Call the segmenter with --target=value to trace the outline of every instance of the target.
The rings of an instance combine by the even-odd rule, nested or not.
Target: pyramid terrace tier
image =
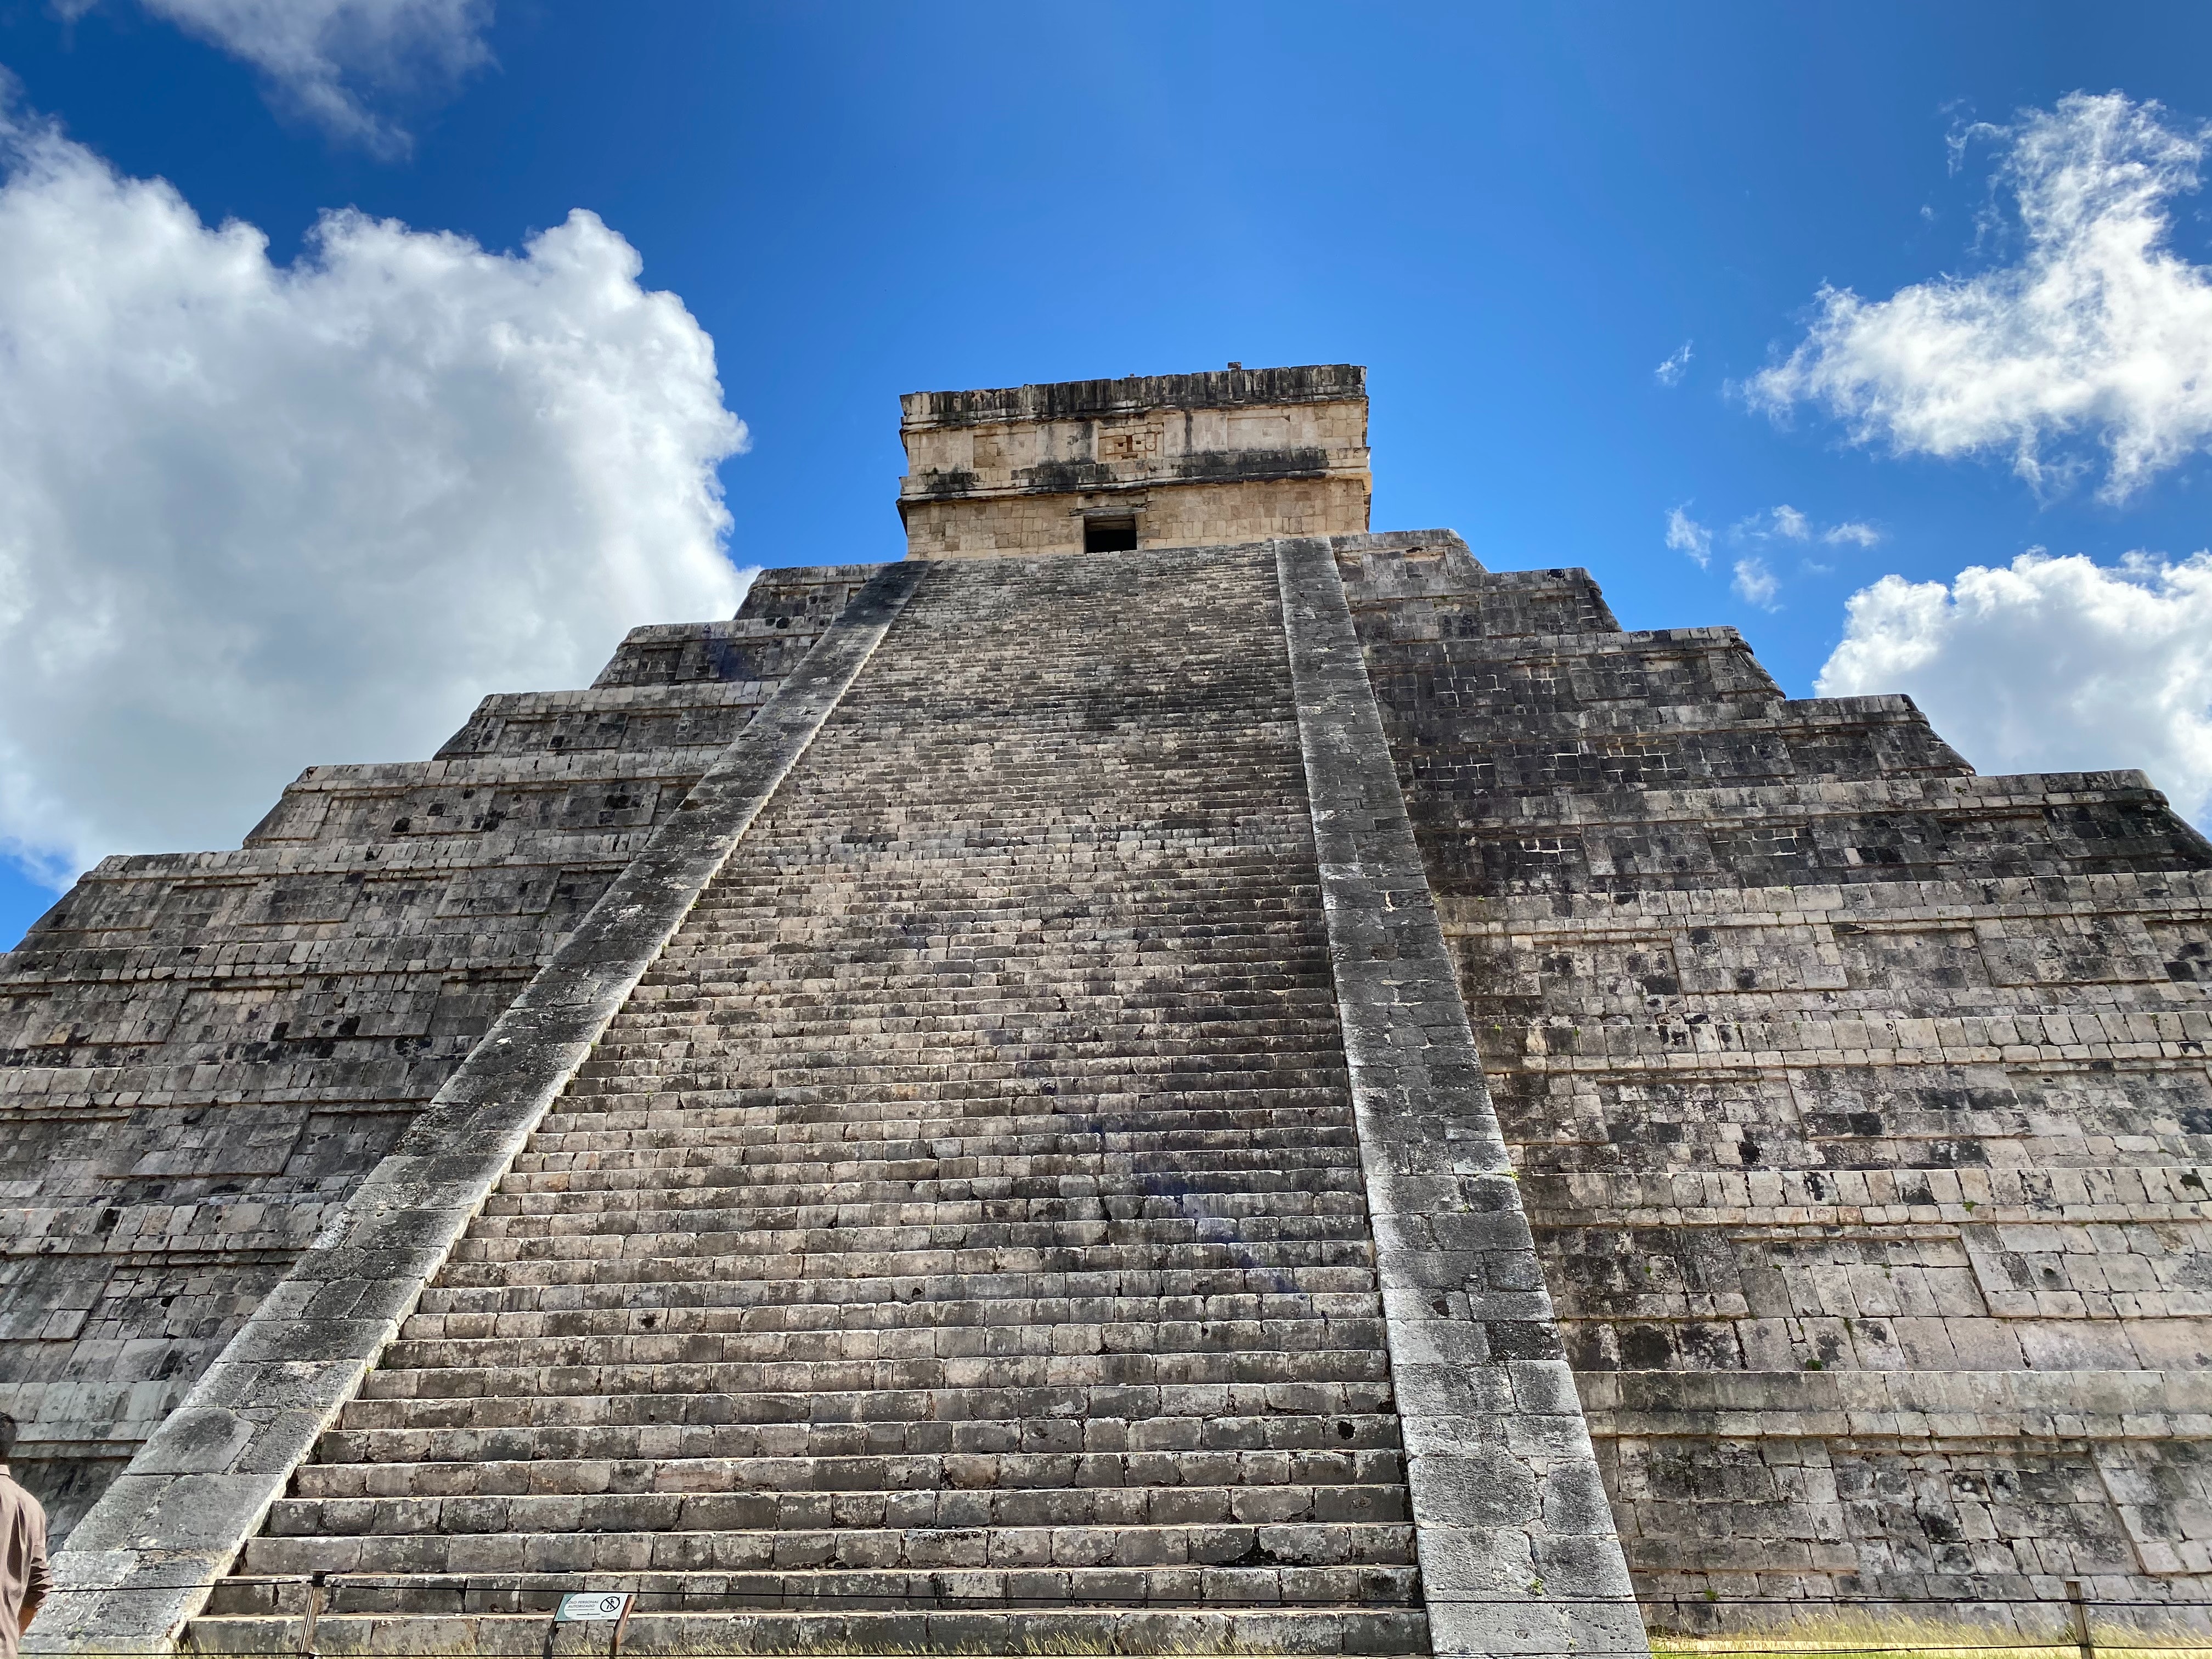
[[[1432,882],[1444,903],[1537,894],[1604,893],[1617,897],[1656,890],[1767,886],[1780,882],[1875,884],[2212,870],[2212,844],[2179,818],[2139,771],[1994,777],[1913,777],[1692,789],[1611,790],[1594,794],[1522,795],[1508,804],[1479,801],[1464,809],[1429,799],[1414,807]]]
[[[1425,823],[1441,823],[1514,806],[1521,798],[1684,787],[1970,775],[1972,770],[1929,727],[1917,708],[1903,697],[1785,700],[1745,696],[1693,704],[1613,706],[1518,719],[1510,735],[1480,738],[1459,731],[1463,720],[1452,700],[1399,710],[1399,720],[1419,734],[1401,742],[1417,754],[1403,782],[1425,807]],[[1416,689],[1407,702],[1418,705],[1425,693]]]

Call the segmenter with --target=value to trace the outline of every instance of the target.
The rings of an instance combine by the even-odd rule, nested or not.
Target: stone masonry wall
[[[1323,365],[910,395],[902,399],[902,437],[909,462],[899,497],[912,557],[938,559],[1081,552],[1085,515],[1133,517],[1141,548],[1243,543],[1267,538],[1364,532],[1370,494],[1364,370],[1347,365]]]
[[[2203,1617],[2212,1596],[2212,1250],[2205,1206],[2212,1127],[2212,849],[2132,772],[1978,779],[1902,697],[1787,701],[1728,629],[1622,633],[1582,571],[1483,572],[1451,536],[1340,541],[1373,679],[1530,1212],[1639,1593],[1655,1626],[1745,1626],[1840,1601],[1984,1607],[1992,1617],[2048,1629],[2073,1580],[2112,1618]]]
[[[432,762],[308,768],[238,851],[110,858],[84,877],[0,963],[0,1404],[26,1425],[17,1462],[63,1536],[483,1033],[869,573],[866,566],[764,574],[734,621],[636,629],[592,690],[491,696]]]
[[[1254,482],[1203,482],[1126,494],[1107,491],[1014,495],[979,506],[958,501],[925,500],[910,503],[904,511],[910,556],[929,559],[983,558],[1081,552],[1085,514],[1134,517],[1139,545],[1148,550],[1251,541],[1267,538],[1338,534],[1363,530],[1368,522],[1370,487],[1364,471],[1359,477],[1283,477]]]

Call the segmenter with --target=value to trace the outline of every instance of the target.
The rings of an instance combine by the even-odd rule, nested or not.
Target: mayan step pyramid
[[[568,1595],[627,1596],[623,1652],[1639,1654],[1651,1630],[1744,1628],[1842,1604],[2059,1628],[2077,1595],[2117,1620],[2212,1620],[2212,850],[2136,773],[1978,778],[1902,697],[1787,700],[1729,629],[1623,632],[1580,570],[1488,571],[1449,532],[1369,532],[1363,375],[1326,366],[909,397],[906,562],[767,572],[732,620],[637,629],[591,690],[490,697],[433,762],[309,769],[237,852],[109,859],[53,908],[0,970],[1,1403],[27,1425],[19,1468],[68,1537],[33,1652],[599,1653],[617,1627],[554,1620]]]

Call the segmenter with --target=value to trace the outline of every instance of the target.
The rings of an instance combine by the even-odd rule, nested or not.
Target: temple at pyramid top
[[[1234,363],[1223,371],[905,395],[900,427],[908,464],[898,497],[911,556],[936,559],[1111,551],[1237,543],[1279,536],[1367,532],[1370,496],[1364,368],[1346,364],[1246,369]]]

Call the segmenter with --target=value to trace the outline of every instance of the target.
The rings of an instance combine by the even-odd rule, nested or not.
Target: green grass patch
[[[1658,1635],[1653,1638],[1654,1659],[2077,1659],[2080,1650],[2065,1605],[2057,1603],[2026,1630],[1965,1619],[1835,1613],[1723,1634],[1698,1636]],[[2212,1652],[2212,1633],[2154,1615],[2125,1624],[2092,1616],[2088,1636],[2095,1659],[2201,1659]]]

